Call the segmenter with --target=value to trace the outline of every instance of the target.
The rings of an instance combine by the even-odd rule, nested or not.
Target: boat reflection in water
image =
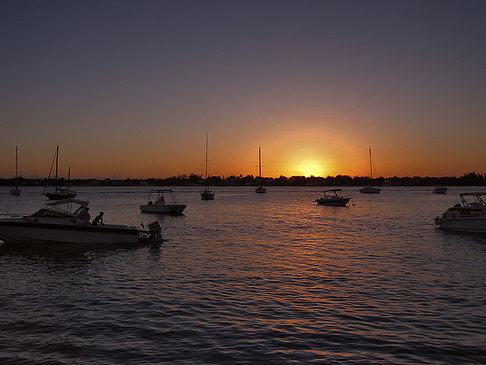
[[[470,193],[461,193],[460,196],[461,202],[446,210],[441,217],[436,217],[434,220],[437,226],[442,229],[465,232],[480,233],[486,233],[486,204],[482,197],[486,196],[486,192],[472,192]]]
[[[66,199],[48,203],[47,206],[28,216],[9,217],[0,219],[0,239],[7,244],[21,244],[25,243],[34,244],[56,243],[65,244],[134,244],[142,242],[161,242],[161,228],[159,222],[155,221],[150,224],[148,230],[131,226],[110,224],[94,225],[89,222],[88,206],[89,202],[75,199]]]

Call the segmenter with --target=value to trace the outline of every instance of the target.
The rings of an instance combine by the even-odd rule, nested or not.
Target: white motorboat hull
[[[486,216],[484,215],[474,217],[468,217],[446,218],[440,218],[435,220],[440,229],[457,231],[461,232],[482,233],[486,233]]]
[[[185,204],[169,204],[161,205],[153,204],[151,205],[141,205],[140,208],[142,212],[147,213],[159,213],[178,214],[182,213],[185,209],[187,205]]]
[[[140,233],[137,228],[119,225],[113,225],[93,226],[89,224],[84,225],[78,223],[66,224],[46,223],[32,222],[22,217],[17,219],[10,219],[0,220],[0,239],[7,243],[30,243],[34,244],[51,243],[76,244],[104,244],[108,243],[125,244],[134,244],[140,242]]]

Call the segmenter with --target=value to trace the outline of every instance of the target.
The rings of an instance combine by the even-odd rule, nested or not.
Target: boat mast
[[[15,184],[15,188],[17,191],[18,187],[18,147],[16,144],[16,169]]]
[[[261,149],[259,146],[259,177],[261,180]]]
[[[58,171],[58,156],[59,146],[57,146],[56,153],[56,164],[55,181],[55,190],[57,193],[58,188],[57,187]]]
[[[370,177],[372,181],[373,178],[372,164],[371,149],[371,148],[369,148],[369,155],[370,171]]]
[[[206,142],[205,159],[205,166],[206,180],[205,178],[206,190],[207,190],[208,183],[207,178],[208,180],[208,131],[206,134]]]
[[[68,168],[68,174],[67,187],[68,192],[69,190],[70,175],[70,165]]]

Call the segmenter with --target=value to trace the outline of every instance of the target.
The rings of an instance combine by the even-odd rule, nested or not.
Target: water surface
[[[435,229],[433,218],[458,201],[458,193],[480,188],[451,188],[447,195],[434,195],[428,187],[385,187],[380,195],[359,194],[357,188],[343,188],[353,198],[349,207],[324,207],[312,202],[324,187],[267,187],[267,194],[255,194],[252,187],[216,187],[215,201],[201,201],[198,187],[174,187],[179,198],[189,203],[183,216],[167,216],[139,213],[138,205],[146,202],[148,187],[85,187],[78,189],[78,199],[89,199],[93,218],[99,210],[105,211],[105,222],[136,225],[158,219],[162,225],[164,241],[161,245],[130,248],[74,249],[0,248],[0,363],[86,364],[187,363],[389,363],[486,363],[486,236],[448,233]],[[22,197],[9,196],[7,187],[0,190],[0,212],[30,214],[45,203],[37,188],[24,187]]]

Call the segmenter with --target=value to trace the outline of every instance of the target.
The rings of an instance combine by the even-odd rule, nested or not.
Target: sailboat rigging
[[[15,177],[15,187],[10,190],[10,194],[16,196],[22,195],[20,189],[18,189],[18,146],[16,146],[16,165],[15,170],[16,168]]]
[[[55,172],[54,191],[50,192],[47,192],[48,186],[47,184],[44,190],[43,195],[47,196],[48,199],[53,200],[59,200],[64,199],[73,198],[78,194],[73,190],[69,190],[70,171],[69,167],[67,188],[62,188],[58,187],[58,173],[59,151],[59,145],[56,149],[55,160]],[[48,179],[49,181],[52,170],[52,164],[51,169]]]
[[[375,194],[379,194],[381,190],[380,188],[372,186],[366,186],[358,190],[361,192],[359,193]],[[372,155],[371,148],[369,148],[369,157],[370,171],[370,175],[371,183],[373,180],[373,174],[372,159]]]
[[[204,200],[214,200],[215,195],[214,191],[209,190],[208,185],[208,133],[206,133],[206,140],[205,161],[205,168],[206,172],[205,183],[205,190],[200,193],[201,195],[201,199]]]
[[[255,193],[266,193],[266,186],[265,188],[262,184],[261,169],[261,149],[260,146],[258,150],[259,154],[258,156],[259,158],[259,166],[258,187],[255,188]]]

